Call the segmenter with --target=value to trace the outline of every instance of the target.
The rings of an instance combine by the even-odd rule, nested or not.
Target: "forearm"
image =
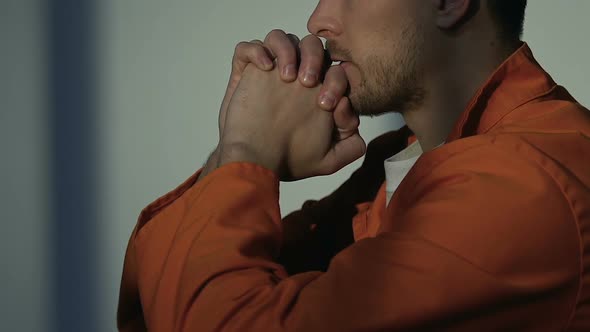
[[[227,164],[235,162],[239,162],[256,164],[269,170],[276,174],[279,172],[279,159],[276,155],[272,154],[267,155],[266,158],[262,158],[260,155],[255,153],[254,149],[250,149],[247,145],[239,144],[228,144],[220,143],[217,147],[211,154],[203,167],[199,180],[202,179],[215,170]]]

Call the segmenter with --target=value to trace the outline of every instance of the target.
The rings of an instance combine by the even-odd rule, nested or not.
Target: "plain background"
[[[47,38],[47,6],[57,6],[68,1],[0,0],[0,7],[0,190],[0,331],[74,331],[85,325],[78,317],[94,317],[84,331],[113,331],[123,257],[128,238],[140,210],[148,203],[176,186],[199,168],[215,145],[217,138],[217,112],[228,78],[231,58],[235,44],[241,40],[262,39],[272,28],[280,28],[302,36],[306,34],[306,22],[315,5],[316,0],[218,0],[204,1],[108,0],[94,1],[92,11],[94,62],[92,119],[96,130],[92,132],[95,187],[72,194],[92,197],[96,206],[88,217],[77,220],[83,226],[88,221],[97,250],[89,250],[84,246],[70,248],[90,263],[86,265],[68,267],[66,273],[58,273],[55,266],[68,266],[57,249],[51,201],[60,180],[54,178],[50,132],[55,129],[48,110],[49,87],[49,57],[50,42]],[[530,45],[540,63],[583,104],[590,105],[590,93],[586,78],[590,76],[587,14],[590,10],[590,0],[572,0],[560,2],[548,0],[530,0],[524,38]],[[305,199],[319,198],[333,190],[352,172],[360,161],[332,176],[283,185],[281,189],[281,205],[283,214],[297,208]],[[402,124],[399,116],[392,115],[363,120],[361,131],[367,141],[385,131],[397,128]],[[78,295],[75,303],[60,300],[64,295],[55,291],[55,284],[66,282],[89,291]],[[93,278],[87,278],[77,272],[85,266],[93,266]],[[71,320],[56,322],[56,311],[71,313]]]

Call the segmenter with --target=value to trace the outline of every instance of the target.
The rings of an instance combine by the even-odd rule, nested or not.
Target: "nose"
[[[341,11],[340,4],[343,0],[320,0],[314,11],[309,19],[307,26],[309,32],[314,35],[328,39],[334,38],[342,33],[342,22],[340,17]]]

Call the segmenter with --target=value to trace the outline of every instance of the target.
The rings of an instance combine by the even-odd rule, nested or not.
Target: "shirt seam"
[[[577,215],[572,204],[572,199],[565,191],[561,182],[543,165],[533,158],[522,158],[535,163],[552,181],[559,190],[567,204],[573,220],[575,222],[577,238],[578,238],[579,269],[577,290],[574,301],[572,305],[571,313],[565,323],[564,327],[564,331],[568,329],[572,322],[577,310],[577,303],[578,305],[583,285],[583,276],[584,272],[583,259],[583,254],[584,248],[582,236],[580,230],[581,228],[578,216]],[[540,154],[539,157],[544,159],[549,163],[554,164],[554,162]],[[556,168],[557,172],[563,173],[557,166]],[[532,150],[526,141],[525,142],[528,149]],[[496,144],[493,141],[492,144]]]

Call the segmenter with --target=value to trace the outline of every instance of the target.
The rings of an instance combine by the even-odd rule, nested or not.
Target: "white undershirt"
[[[415,141],[405,149],[388,159],[384,161],[386,180],[386,205],[388,205],[393,195],[402,181],[423,153],[423,151],[419,141]],[[444,142],[437,146],[438,147],[442,146]]]

